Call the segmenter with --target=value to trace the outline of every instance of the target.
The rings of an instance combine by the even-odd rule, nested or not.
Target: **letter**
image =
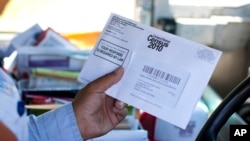
[[[113,57],[114,59],[118,58],[115,54]]]
[[[152,35],[149,35],[148,37],[148,41],[151,41],[152,37]]]
[[[164,45],[164,47],[168,47],[168,44],[170,44],[165,42]]]
[[[243,137],[245,133],[246,135],[247,131],[246,129],[241,129],[241,134]]]
[[[241,136],[239,129],[236,129],[235,134],[234,132],[234,136]]]

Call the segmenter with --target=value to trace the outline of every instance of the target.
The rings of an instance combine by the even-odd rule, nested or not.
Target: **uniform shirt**
[[[44,114],[37,117],[33,115],[28,116],[28,127],[29,141],[83,141],[83,139],[79,131],[75,116],[73,110],[72,104],[71,103],[63,106],[57,109],[53,110],[50,111]]]
[[[14,133],[18,141],[27,141],[27,136],[28,132],[27,127],[26,112],[24,104],[21,100],[21,98],[14,82],[7,74],[7,73],[0,68],[0,116],[0,122],[1,122]]]

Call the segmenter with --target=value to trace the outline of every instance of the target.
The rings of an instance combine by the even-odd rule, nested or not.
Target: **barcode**
[[[173,83],[177,85],[179,85],[179,84],[181,80],[181,78],[171,74],[165,72],[149,66],[145,65],[143,68],[143,72],[147,73],[156,77],[167,81]]]

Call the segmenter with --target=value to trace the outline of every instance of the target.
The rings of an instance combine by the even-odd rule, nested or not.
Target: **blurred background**
[[[15,34],[23,31],[37,23],[44,28],[51,27],[56,31],[65,35],[78,35],[82,37],[87,33],[92,36],[89,40],[93,40],[88,46],[88,48],[93,46],[108,18],[111,12],[127,17],[163,30],[223,51],[223,54],[209,83],[218,93],[220,96],[224,97],[243,79],[248,75],[248,69],[250,65],[250,0],[244,0],[231,1],[225,0],[52,0],[0,0],[0,42],[3,47]],[[76,36],[71,38],[77,38]]]

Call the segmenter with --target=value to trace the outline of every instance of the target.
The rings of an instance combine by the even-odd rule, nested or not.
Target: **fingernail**
[[[121,72],[122,71],[122,67],[121,66],[117,68],[117,69],[113,72],[117,74]]]
[[[125,106],[125,103],[120,101],[119,102],[120,107],[122,110]]]

